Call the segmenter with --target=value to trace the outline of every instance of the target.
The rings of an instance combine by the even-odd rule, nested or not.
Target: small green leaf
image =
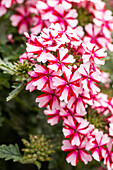
[[[5,161],[12,159],[13,159],[14,162],[19,161],[21,157],[21,156],[18,145],[17,144],[13,145],[11,144],[8,146],[3,144],[3,145],[0,146],[0,158],[7,160]]]
[[[14,65],[10,62],[6,61],[3,61],[1,58],[0,61],[0,69],[4,71],[4,73],[6,73],[11,74],[11,75],[15,73]]]
[[[14,87],[16,88],[11,92],[10,91],[8,98],[7,96],[6,101],[9,101],[16,97],[21,91],[24,87],[24,82],[22,82],[22,83]]]
[[[39,161],[35,161],[34,164],[39,168],[37,169],[41,169],[41,163]]]

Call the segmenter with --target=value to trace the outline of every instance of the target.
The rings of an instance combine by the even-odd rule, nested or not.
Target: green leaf
[[[16,97],[21,91],[24,87],[24,86],[25,85],[23,81],[21,84],[15,86],[15,88],[11,93],[10,91],[8,98],[7,96],[6,101],[9,101]]]
[[[3,144],[3,145],[0,146],[0,158],[7,160],[5,161],[12,159],[13,159],[14,162],[19,161],[21,157],[21,156],[18,145],[17,144],[13,145],[11,144],[8,146]]]
[[[5,73],[11,74],[11,75],[15,73],[14,65],[10,62],[6,61],[6,62],[1,59],[0,60],[0,70],[1,68],[4,72]]]
[[[34,164],[39,168],[37,169],[41,169],[41,163],[39,161],[35,161]]]

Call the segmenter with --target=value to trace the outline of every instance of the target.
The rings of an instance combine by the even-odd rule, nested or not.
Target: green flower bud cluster
[[[18,62],[20,61],[14,63],[14,67],[16,72],[15,74],[17,75],[21,75],[28,74],[28,71],[30,71],[32,67],[32,65],[25,60],[23,63]]]
[[[93,20],[91,14],[89,13],[90,12],[85,9],[81,7],[82,8],[78,8],[77,10],[78,16],[79,25],[81,25],[83,27],[89,23],[92,23]]]
[[[40,170],[41,164],[41,162],[48,161],[50,161],[51,160],[50,155],[55,152],[53,149],[54,145],[50,143],[52,142],[51,141],[46,139],[44,135],[30,135],[30,141],[29,143],[26,139],[22,139],[22,141],[26,148],[23,148],[22,150],[24,153],[24,155],[21,161],[21,162],[26,163],[34,163]]]
[[[89,106],[87,118],[90,123],[93,124],[94,124],[95,128],[96,128],[104,132],[105,134],[108,130],[108,126],[106,122],[106,119],[104,115],[101,115],[94,110],[90,109],[90,108]]]
[[[20,61],[14,63],[14,67],[15,71],[14,74],[16,77],[16,81],[21,81],[24,82],[22,81],[27,82],[29,80],[29,76],[28,73],[31,69],[33,66],[30,62],[29,64],[26,60],[22,63],[18,62]]]

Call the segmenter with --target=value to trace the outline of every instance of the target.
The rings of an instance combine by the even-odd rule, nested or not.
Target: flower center
[[[63,63],[61,61],[57,61],[59,62],[57,63],[61,65]]]
[[[48,79],[51,75],[50,73],[47,73],[47,74]]]
[[[71,82],[68,81],[67,84],[69,86]]]

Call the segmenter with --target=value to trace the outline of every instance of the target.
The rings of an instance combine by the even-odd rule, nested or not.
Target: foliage
[[[22,84],[18,84],[14,86],[13,84],[13,88],[15,88],[11,93],[10,91],[8,98],[7,96],[6,101],[9,101],[16,97],[21,91],[24,87],[24,83],[20,83]]]
[[[30,142],[26,141],[28,140],[22,139],[22,140],[24,144],[27,147],[22,149],[22,150],[24,153],[24,155],[22,159],[21,160],[22,163],[34,163],[38,168],[39,170],[41,167],[41,163],[39,162],[49,161],[51,160],[50,156],[53,152],[54,153],[53,147],[55,146],[51,144],[50,145],[50,141],[46,141],[48,140],[44,137],[44,135],[39,136],[41,135],[36,136],[30,135]]]
[[[10,144],[9,146],[3,145],[0,146],[0,158],[2,158],[3,160],[3,157],[6,161],[12,159],[13,159],[14,162],[19,161],[21,157],[21,155],[17,144],[14,145]]]
[[[22,155],[20,152],[19,148],[17,144],[14,145],[10,144],[9,146],[5,145],[4,144],[0,146],[0,157],[1,159],[5,159],[5,161],[7,161],[11,159],[13,159],[14,162],[18,162],[17,161],[23,164],[30,163],[34,163],[38,168],[39,170],[41,167],[41,162],[48,161],[50,161],[51,160],[50,155],[55,152],[53,148],[55,146],[50,143],[50,140],[47,140],[44,135],[30,135],[30,141],[29,143],[26,139],[22,139],[22,141],[26,148],[23,148],[22,150],[24,154]]]

